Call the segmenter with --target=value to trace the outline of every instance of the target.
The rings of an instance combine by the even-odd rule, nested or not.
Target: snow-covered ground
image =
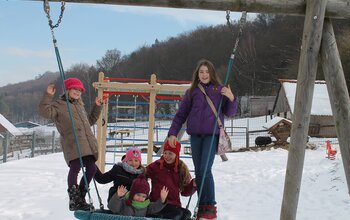
[[[218,205],[218,220],[278,220],[279,218],[283,193],[285,170],[288,152],[281,149],[267,151],[232,153],[228,155],[229,161],[223,163],[218,156],[214,163],[213,170],[216,183],[216,194]],[[66,180],[68,169],[61,153],[11,161],[0,165],[0,220],[17,220],[22,219],[31,220],[52,219],[56,220],[74,219],[73,213],[68,210],[68,196],[66,190]],[[315,150],[306,150],[303,176],[297,215],[298,220],[350,220],[350,199],[346,183],[344,171],[340,154],[338,153],[335,160],[326,159],[325,148],[322,146]],[[97,185],[105,206],[108,192],[110,185]],[[99,206],[93,184],[91,184],[91,194],[94,200],[94,206]],[[193,196],[189,210],[193,211],[197,198]],[[191,170],[194,168],[190,158],[184,158]],[[188,198],[183,198],[183,206],[187,204]],[[143,155],[144,162],[147,155]]]

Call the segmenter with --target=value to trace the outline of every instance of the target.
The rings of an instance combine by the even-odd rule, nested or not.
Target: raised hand
[[[229,87],[223,87],[221,91],[221,94],[225,96],[230,99],[231,103],[234,99],[234,95],[231,90],[230,85],[227,86]]]
[[[164,185],[160,192],[160,196],[162,203],[165,203],[167,197],[169,192],[168,188],[165,186]]]
[[[118,185],[117,193],[118,197],[122,197],[125,196],[125,195],[127,191],[126,187],[122,185],[120,185],[119,187]]]
[[[47,93],[51,95],[54,95],[56,90],[55,87],[55,85],[53,84],[49,84],[47,88]]]
[[[95,102],[95,103],[97,106],[101,106],[104,102],[103,98],[101,97],[96,97]]]

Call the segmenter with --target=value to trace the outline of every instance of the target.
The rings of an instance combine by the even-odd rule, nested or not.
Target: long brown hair
[[[194,89],[197,87],[200,80],[199,79],[199,70],[201,66],[206,66],[208,69],[210,77],[210,81],[214,86],[214,88],[217,88],[221,82],[217,74],[214,66],[213,63],[208,60],[204,59],[202,59],[198,61],[197,66],[194,71],[193,74],[192,79],[192,83],[190,89],[190,98]]]

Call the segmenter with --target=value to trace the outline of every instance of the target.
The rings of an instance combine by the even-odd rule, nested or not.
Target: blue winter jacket
[[[183,123],[187,120],[187,133],[190,135],[200,134],[201,135],[212,135],[215,123],[217,123],[216,118],[211,108],[208,103],[204,94],[197,86],[193,91],[190,98],[190,92],[191,91],[187,90],[181,103],[179,109],[174,118],[168,133],[168,135],[172,135],[177,136],[181,128]],[[221,110],[219,115],[222,123],[224,123],[224,114],[228,117],[233,117],[237,110],[237,98],[235,97],[232,103],[226,96],[223,96],[223,100]],[[212,83],[207,84],[202,84],[207,94],[215,105],[216,109],[219,107],[220,99],[222,96],[220,92],[223,86],[220,85],[216,90]],[[216,134],[219,134],[219,127],[217,124]]]

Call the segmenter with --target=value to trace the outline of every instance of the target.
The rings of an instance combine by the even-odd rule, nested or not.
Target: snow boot
[[[215,205],[199,205],[197,217],[197,220],[216,220],[217,218],[217,209]]]
[[[68,188],[69,202],[69,209],[70,211],[83,210],[87,211],[90,210],[90,205],[88,204],[85,205],[82,201],[81,196],[81,194],[77,186],[73,185],[72,187]],[[85,202],[85,199],[84,200]]]
[[[86,191],[84,186],[79,186],[79,190],[80,202],[80,206],[83,207],[89,207],[89,210],[94,210],[94,207],[86,202],[85,198],[87,191]]]

